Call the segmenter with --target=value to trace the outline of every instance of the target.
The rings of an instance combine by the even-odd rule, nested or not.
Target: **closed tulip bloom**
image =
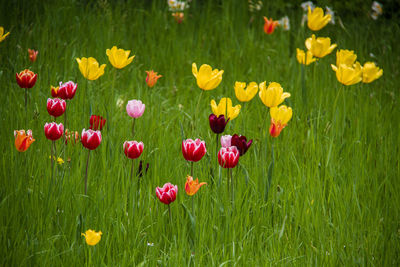
[[[339,49],[336,53],[336,66],[341,66],[339,65],[343,64],[350,66],[353,66],[357,58],[357,56],[352,50]]]
[[[318,37],[317,39],[313,33],[312,37],[306,39],[305,44],[307,48],[315,57],[322,58],[329,54],[335,49],[337,45],[335,44],[331,44],[331,41],[329,37]]]
[[[193,180],[193,177],[192,177],[188,175],[187,178],[187,180],[185,184],[185,190],[187,195],[192,196],[197,193],[201,186],[208,184],[205,182],[201,182],[200,184],[197,177],[196,180]]]
[[[197,83],[198,87],[204,90],[210,90],[214,89],[220,84],[222,80],[222,76],[224,72],[225,71],[216,69],[212,70],[211,66],[210,66],[206,64],[201,65],[201,66],[198,72],[196,63],[192,63],[192,72],[197,81]]]
[[[132,62],[135,56],[136,55],[129,57],[131,51],[129,50],[119,49],[115,46],[114,45],[111,49],[107,49],[106,51],[106,55],[108,56],[110,62],[115,68],[120,69],[124,68]]]
[[[57,96],[60,98],[65,100],[69,99],[73,99],[76,93],[77,87],[78,85],[75,83],[71,81],[65,82],[67,83],[60,82],[59,88],[57,92]]]
[[[158,73],[153,71],[153,70],[149,71],[146,71],[147,75],[146,80],[146,84],[147,82],[148,87],[152,88],[156,83],[158,79],[162,77],[162,75],[157,75]]]
[[[239,114],[240,113],[241,105],[232,106],[232,100],[229,98],[222,98],[217,106],[215,100],[211,100],[211,104],[212,112],[217,116],[223,115],[229,119],[227,120],[232,120],[236,118]]]
[[[234,168],[238,163],[240,155],[239,151],[236,146],[232,146],[230,147],[226,147],[228,148],[223,147],[219,150],[218,155],[218,162],[221,167],[226,168]]]
[[[102,64],[99,68],[99,64],[98,62],[95,58],[91,57],[87,58],[85,57],[80,58],[82,59],[76,58],[76,60],[79,66],[80,71],[85,78],[89,80],[96,80],[101,76],[104,74],[104,70],[106,66],[106,64]]]
[[[90,150],[93,150],[97,148],[100,144],[102,140],[101,132],[99,131],[95,131],[90,129],[88,130],[83,129],[82,131],[81,138],[81,142],[84,147]]]
[[[28,49],[29,59],[31,62],[35,62],[38,54],[38,51],[37,51],[33,49]]]
[[[144,112],[145,108],[145,104],[141,103],[143,102],[139,100],[131,100],[129,101],[128,102],[126,108],[128,115],[133,118],[138,118],[142,116]]]
[[[184,13],[182,12],[176,12],[172,13],[172,15],[177,23],[180,24],[184,21]]]
[[[57,140],[62,137],[64,131],[64,127],[62,123],[57,124],[56,122],[51,122],[53,123],[46,123],[44,127],[45,134],[46,138],[53,141]]]
[[[270,109],[271,121],[271,123],[269,131],[271,136],[274,137],[278,137],[283,128],[287,125],[288,121],[292,118],[292,110],[291,108],[284,105],[282,105],[278,107],[274,107]]]
[[[324,15],[323,9],[319,7],[314,8],[314,9],[312,12],[310,7],[308,7],[308,16],[307,20],[308,20],[307,24],[310,30],[311,29],[313,31],[317,31],[321,29],[327,25],[331,19],[331,15],[330,14]]]
[[[4,28],[2,27],[0,27],[0,42],[1,42],[11,33],[9,32],[5,34],[4,33]]]
[[[106,122],[106,119],[101,116],[97,115],[91,115],[89,123],[90,123],[90,125],[89,129],[94,130],[102,130]]]
[[[125,141],[123,145],[124,152],[127,157],[131,159],[135,159],[139,157],[142,153],[144,148],[144,146],[143,142],[131,141]]]
[[[101,239],[102,232],[101,231],[97,232],[93,230],[89,229],[84,233],[80,234],[85,237],[85,240],[87,244],[91,246],[96,246],[94,245],[98,244]]]
[[[210,114],[209,119],[210,127],[214,133],[219,134],[223,132],[229,120],[225,120],[225,116],[223,115],[219,115],[218,117],[214,114]]]
[[[332,68],[336,73],[337,80],[341,83],[345,85],[352,85],[362,81],[362,75],[363,71],[361,66],[359,62],[356,62],[353,66],[349,66],[344,64],[339,65],[338,67],[333,65],[331,65]]]
[[[70,143],[74,145],[78,143],[79,141],[79,133],[76,131],[71,131],[68,129],[66,129],[64,134],[65,138],[65,144],[66,144]]]
[[[52,86],[51,87],[51,95],[53,98],[57,98],[58,96],[58,94],[59,86],[56,87]]]
[[[307,50],[307,52],[305,52],[302,50],[298,48],[296,49],[297,53],[296,56],[299,63],[305,65],[309,65],[317,60],[317,58],[313,57],[313,53],[312,55],[311,51]]]
[[[230,135],[225,135],[221,136],[220,140],[221,146],[226,148],[232,146],[231,142],[232,138],[232,136]]]
[[[66,109],[66,103],[63,99],[55,98],[54,99],[48,98],[47,101],[47,110],[50,116],[57,117],[62,116]]]
[[[240,101],[243,102],[247,102],[251,100],[257,94],[258,90],[258,84],[255,82],[251,82],[247,85],[247,89],[246,87],[246,83],[242,82],[235,82],[235,86],[234,86],[236,98]]]
[[[190,139],[187,139],[182,141],[182,152],[184,157],[187,161],[196,162],[202,159],[202,158],[206,153],[207,152],[205,142],[199,139],[194,140]]]
[[[27,69],[26,69],[16,74],[16,80],[18,84],[21,88],[27,88],[25,89],[31,88],[34,86],[37,80],[37,74]]]
[[[253,141],[254,140],[249,140],[247,143],[247,138],[244,136],[240,136],[236,134],[234,134],[231,138],[231,146],[236,146],[239,151],[241,157],[242,156],[247,152],[247,151],[251,145]]]
[[[365,83],[370,83],[379,78],[383,75],[383,70],[376,66],[374,62],[366,62],[363,67],[362,69],[363,75],[362,74],[363,79],[362,82]]]
[[[163,203],[167,205],[175,201],[178,190],[178,187],[175,185],[170,184],[172,183],[166,183],[162,188],[158,187],[156,189],[156,195],[162,203]]]
[[[264,32],[267,34],[272,34],[274,31],[276,26],[279,24],[278,21],[274,21],[271,17],[271,19],[268,19],[268,18],[264,16]]]
[[[259,96],[262,101],[264,105],[271,108],[277,106],[282,103],[285,99],[291,96],[289,92],[283,92],[283,89],[279,83],[273,82],[268,85],[268,87],[266,87],[266,82],[262,82],[259,86],[260,90],[259,92]]]
[[[15,142],[15,146],[18,152],[25,152],[35,140],[32,136],[32,131],[30,130],[29,129],[26,133],[25,130],[15,130],[14,132]]]

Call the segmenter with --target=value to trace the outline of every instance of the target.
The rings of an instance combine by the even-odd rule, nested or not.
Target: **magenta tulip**
[[[44,127],[45,134],[46,138],[53,141],[57,140],[62,137],[64,129],[64,127],[62,123],[58,124],[54,122],[50,123],[46,123]]]
[[[57,98],[51,99],[52,98],[48,98],[47,101],[47,110],[50,115],[54,117],[58,117],[62,115],[63,115],[66,109],[66,104],[65,100]]]

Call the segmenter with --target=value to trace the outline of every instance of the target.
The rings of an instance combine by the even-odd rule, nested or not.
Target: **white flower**
[[[335,23],[335,17],[334,12],[330,7],[326,6],[326,14],[327,14],[331,15],[331,19],[329,23],[334,25]]]
[[[372,4],[372,7],[371,7],[374,12],[379,16],[380,14],[381,16],[383,12],[383,8],[382,4],[376,1],[375,0]]]
[[[301,5],[302,9],[306,12],[308,11],[308,7],[312,8],[311,9],[312,12],[315,7],[312,1],[305,1],[307,2],[303,2]]]
[[[281,18],[278,22],[279,25],[282,26],[283,29],[287,31],[290,30],[290,22],[288,16],[285,16]]]

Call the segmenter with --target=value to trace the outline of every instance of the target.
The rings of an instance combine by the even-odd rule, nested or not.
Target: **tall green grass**
[[[193,1],[183,24],[178,25],[171,16],[165,1],[140,2],[118,1],[59,1],[39,3],[17,2],[2,3],[0,25],[12,33],[0,45],[1,125],[0,129],[1,169],[0,206],[0,236],[1,266],[76,266],[80,265],[135,266],[193,266],[330,265],[395,265],[399,263],[399,143],[399,26],[393,21],[342,17],[345,28],[329,25],[316,35],[330,37],[341,49],[354,49],[360,62],[375,61],[384,71],[384,76],[371,84],[359,84],[342,89],[329,65],[335,62],[335,52],[306,68],[308,102],[302,103],[300,68],[295,57],[295,47],[304,48],[304,39],[312,33],[300,26],[301,8],[282,10],[266,3],[261,14],[276,18],[287,13],[292,21],[289,33],[278,29],[269,37],[262,32],[263,20],[258,14],[250,25],[246,1]],[[286,102],[294,111],[292,120],[275,141],[268,135],[269,119],[268,111],[257,96],[243,107],[239,116],[227,125],[226,134],[238,133],[253,139],[254,143],[233,173],[235,184],[235,205],[233,210],[226,187],[226,169],[218,169],[215,152],[215,135],[209,128],[210,100],[228,96],[238,105],[233,89],[234,81],[277,81],[292,95]],[[51,182],[50,141],[44,137],[43,125],[52,120],[45,109],[51,86],[67,80],[78,82],[78,93],[68,104],[68,129],[80,131],[89,127],[90,112],[107,118],[101,145],[90,155],[88,196],[84,195],[84,175],[87,152],[80,144],[68,147],[64,165],[57,165],[55,179]],[[208,183],[194,197],[194,211],[184,189],[185,178],[191,169],[181,154],[181,138],[202,138],[206,141],[208,153],[194,168],[195,177]],[[145,149],[140,159],[150,164],[149,172],[140,180],[130,180],[130,162],[123,153],[122,142],[132,139],[145,142]],[[192,61],[224,70],[223,81],[217,89],[201,93],[191,72]],[[80,73],[75,58],[91,56],[107,65],[104,75],[95,81],[86,81]],[[35,88],[29,90],[28,125],[25,125],[24,92],[15,82],[15,73],[28,67],[39,75]],[[104,51],[114,45],[131,50],[136,56],[132,64],[121,70],[113,69]],[[167,207],[155,197],[155,188],[167,182],[179,185],[178,198],[171,204],[172,220],[170,224]],[[137,120],[135,138],[131,136],[131,119],[125,112],[126,101],[140,98],[146,105],[144,116]],[[13,129],[33,129],[35,141],[25,153],[18,153],[14,146]],[[104,232],[100,243],[94,247],[87,246],[80,234],[90,228]],[[148,89],[145,83],[145,70],[153,69],[163,75],[154,88]],[[264,200],[273,140],[275,161],[268,199]],[[28,58],[27,48],[39,49],[38,61],[31,64]],[[118,99],[125,101],[122,107],[115,105]],[[57,141],[57,151],[61,152],[62,142]]]

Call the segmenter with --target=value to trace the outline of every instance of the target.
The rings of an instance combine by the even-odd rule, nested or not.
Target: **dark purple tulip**
[[[225,126],[226,126],[229,120],[229,118],[225,122],[225,116],[223,115],[218,116],[218,118],[215,114],[211,114],[209,117],[209,119],[210,127],[214,133],[219,134],[225,131]]]
[[[239,151],[240,155],[241,156],[245,154],[251,145],[253,141],[254,140],[249,140],[249,142],[247,142],[247,138],[244,136],[239,136],[236,134],[235,134],[232,136],[231,143],[232,146],[236,146]]]

